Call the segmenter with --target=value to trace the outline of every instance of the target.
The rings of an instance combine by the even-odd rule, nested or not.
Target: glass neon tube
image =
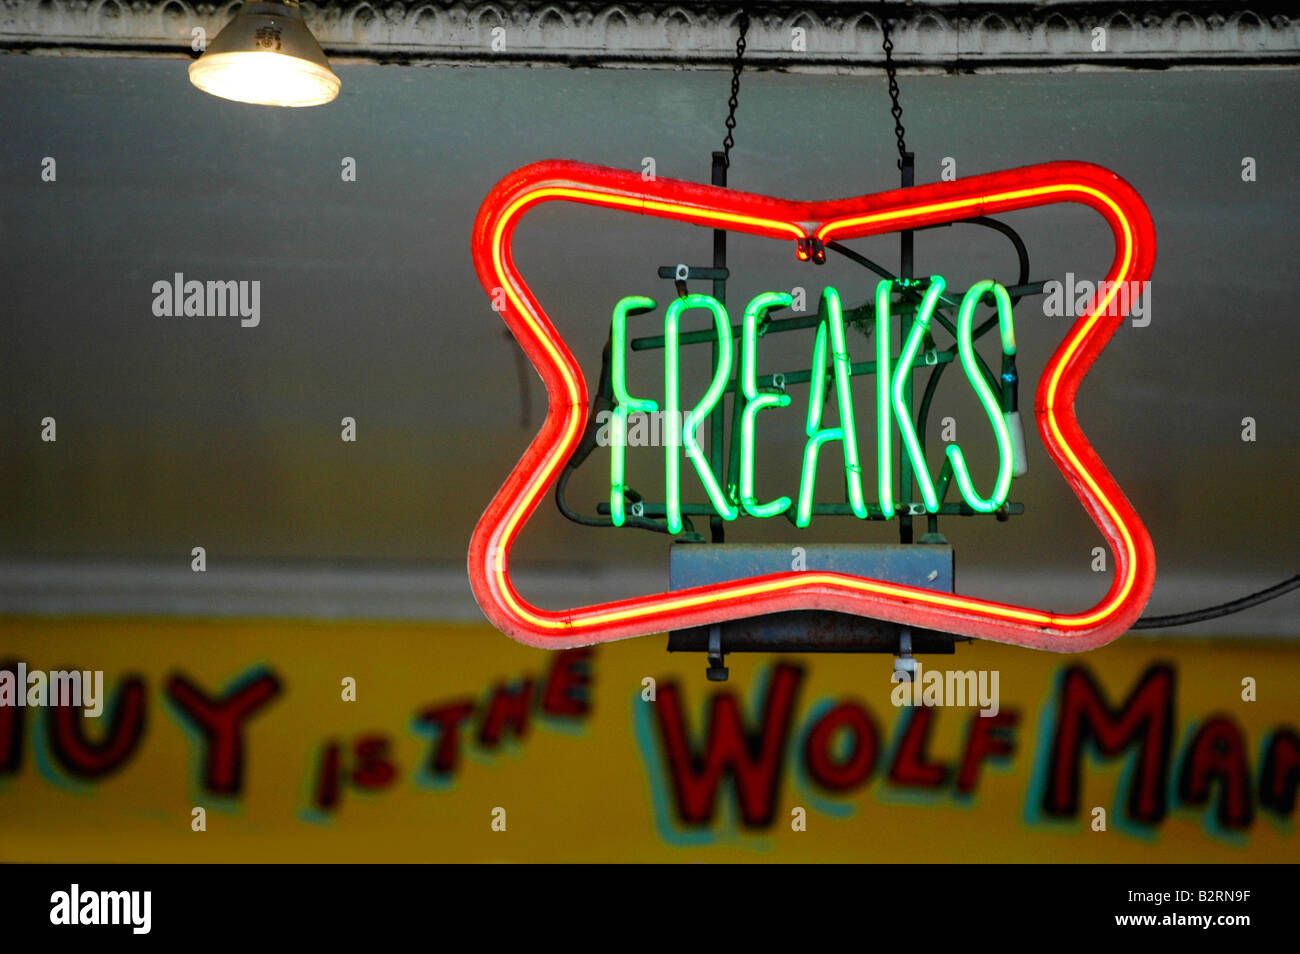
[[[934,514],[940,507],[926,459],[904,400],[903,389],[912,372],[912,367],[931,321],[935,307],[946,286],[944,278],[932,275],[907,339],[904,343],[894,371],[890,377],[893,414],[901,436],[904,449],[910,457],[914,477],[919,487],[927,510]],[[887,313],[884,326],[887,330],[890,325]],[[890,299],[886,294],[883,301],[887,307]]]
[[[626,323],[629,312],[652,311],[656,306],[655,300],[642,296],[627,296],[619,301],[614,308],[611,326],[611,348],[612,352],[611,381],[615,404],[611,434],[610,493],[611,520],[616,527],[624,526],[625,519],[625,467],[628,418],[631,412],[656,413],[659,406],[655,400],[634,398],[628,392],[626,380]]]
[[[720,400],[731,374],[733,345],[729,315],[724,306],[715,297],[699,294],[676,298],[668,308],[665,318],[665,433],[667,521],[670,532],[679,534],[682,528],[680,493],[680,454],[683,447],[716,511],[726,520],[736,520],[738,509],[724,494],[698,443],[698,427]],[[695,308],[706,308],[712,313],[718,344],[718,359],[713,378],[703,397],[684,418],[680,416],[679,347],[680,320],[682,313]]]
[[[818,454],[825,442],[840,441],[842,445],[848,499],[853,513],[861,519],[867,519],[868,513],[861,486],[861,470],[856,435],[856,423],[851,390],[851,364],[846,345],[840,297],[834,287],[827,287],[822,294],[826,317],[819,323],[814,348],[812,376],[810,380],[810,402],[806,428],[808,440],[805,446],[796,520],[796,526],[805,527],[810,523]],[[822,428],[822,421],[828,342],[831,354],[840,423],[837,428]]]
[[[755,495],[754,481],[755,459],[755,425],[757,414],[765,408],[784,408],[792,402],[788,394],[759,393],[756,372],[757,329],[760,321],[770,309],[790,306],[794,300],[790,294],[772,292],[759,295],[750,302],[744,313],[741,371],[741,383],[744,405],[742,413],[739,485],[740,502],[746,513],[755,517],[769,517],[784,513],[791,505],[791,499],[785,495],[767,503],[758,502]]]
[[[958,350],[963,369],[987,415],[997,443],[999,459],[997,476],[992,496],[985,498],[975,489],[961,447],[954,443],[946,448],[960,492],[970,507],[981,512],[994,512],[1006,502],[1012,476],[1013,458],[1010,433],[997,397],[992,391],[975,361],[972,328],[974,311],[983,295],[990,292],[994,297],[999,321],[1001,342],[1004,353],[1013,354],[1015,350],[1014,330],[1009,296],[1005,288],[997,282],[985,280],[977,283],[968,290],[959,307],[958,324]]]

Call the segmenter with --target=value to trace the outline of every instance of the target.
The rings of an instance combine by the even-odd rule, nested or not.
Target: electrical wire
[[[1218,605],[1184,613],[1161,616],[1151,616],[1143,617],[1133,624],[1132,629],[1147,629],[1180,626],[1217,618],[1248,609],[1279,597],[1300,587],[1300,575],[1296,575],[1273,586],[1242,598]]]

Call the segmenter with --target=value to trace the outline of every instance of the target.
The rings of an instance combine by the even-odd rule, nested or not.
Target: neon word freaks
[[[712,295],[692,294],[675,299],[664,316],[664,433],[667,524],[673,534],[682,530],[680,483],[682,451],[695,470],[717,514],[729,521],[743,514],[762,518],[790,513],[799,528],[810,525],[819,453],[826,444],[838,443],[841,447],[848,501],[855,517],[891,519],[895,514],[892,450],[894,427],[910,460],[927,512],[936,513],[941,503],[903,396],[945,286],[943,277],[931,276],[897,360],[891,358],[891,295],[896,283],[882,280],[875,291],[875,363],[863,367],[876,375],[877,507],[873,512],[864,499],[854,403],[849,380],[855,371],[847,348],[843,308],[836,288],[826,287],[811,358],[811,382],[798,501],[786,496],[760,502],[755,491],[756,431],[760,411],[789,407],[792,398],[778,387],[760,391],[756,370],[758,341],[770,310],[790,306],[793,299],[788,293],[761,293],[746,305],[738,348],[726,307]],[[986,495],[976,488],[961,447],[951,442],[945,451],[961,496],[975,512],[994,512],[1006,502],[1013,474],[1024,457],[1023,438],[1012,387],[995,394],[975,354],[972,331],[975,308],[987,298],[996,306],[1003,357],[1012,358],[1016,352],[1012,307],[1006,287],[986,279],[966,292],[958,308],[957,351],[965,376],[987,416],[998,451],[997,475]],[[656,309],[654,299],[631,295],[617,302],[612,316],[612,386],[615,405],[610,427],[610,513],[615,526],[625,523],[626,453],[629,414],[660,412],[658,400],[630,395],[627,384],[627,317]],[[738,362],[741,395],[734,412],[740,414],[739,485],[724,492],[698,441],[698,428],[719,403]],[[683,410],[679,369],[681,316],[695,308],[711,312],[717,341],[717,364],[706,392],[694,406]],[[823,421],[827,377],[833,382],[838,408],[839,426],[827,427]]]

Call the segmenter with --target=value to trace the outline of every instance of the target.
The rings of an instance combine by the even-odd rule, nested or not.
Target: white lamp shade
[[[251,104],[297,107],[319,105],[332,101],[338,94],[341,84],[314,37],[305,24],[297,3],[255,2],[244,4],[239,13],[216,37],[201,56],[189,66],[189,78],[200,90],[228,99]]]

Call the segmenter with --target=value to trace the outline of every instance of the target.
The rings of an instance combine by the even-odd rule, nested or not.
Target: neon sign
[[[664,439],[668,528],[674,534],[681,532],[680,457],[684,448],[718,515],[730,522],[741,513],[760,518],[785,514],[793,505],[788,495],[760,504],[754,490],[756,416],[763,409],[789,407],[790,395],[759,392],[756,371],[757,331],[770,309],[791,305],[791,295],[772,292],[756,296],[745,309],[740,357],[743,406],[741,410],[739,506],[724,494],[698,443],[697,429],[713,410],[733,372],[733,335],[726,307],[711,295],[685,295],[671,303],[666,313],[664,375],[668,425]],[[903,395],[937,304],[947,285],[941,276],[932,276],[897,362],[890,368],[890,292],[895,282],[881,280],[876,291],[878,480],[881,514],[887,519],[894,517],[891,428],[897,425],[928,513],[939,511],[939,499]],[[818,323],[812,359],[811,381],[825,382],[830,351],[840,424],[830,429],[822,425],[824,394],[822,387],[811,387],[795,525],[809,526],[819,454],[824,444],[834,442],[842,445],[845,481],[851,510],[861,520],[870,516],[864,498],[850,378],[852,373],[840,296],[832,286],[823,293],[824,318]],[[985,294],[995,299],[1003,356],[1015,355],[1015,340],[1010,298],[1002,284],[983,280],[967,291],[959,307],[958,351],[965,374],[987,415],[997,443],[999,462],[994,489],[987,498],[976,492],[960,444],[949,444],[946,452],[961,494],[974,512],[993,513],[1006,502],[1013,472],[1011,421],[1019,417],[1011,408],[1003,408],[976,363],[972,334],[974,310]],[[611,431],[610,508],[614,527],[625,524],[626,449],[630,414],[659,412],[656,400],[632,397],[627,391],[627,316],[656,309],[657,303],[643,296],[628,296],[615,305],[611,326],[614,407]],[[719,351],[713,379],[703,398],[681,419],[678,375],[680,315],[697,307],[712,312]]]
[[[1115,308],[1115,289],[1150,277],[1155,255],[1154,227],[1137,191],[1108,170],[1088,163],[1058,162],[847,199],[818,202],[793,201],[661,178],[649,183],[636,173],[565,161],[548,161],[521,168],[494,187],[480,208],[473,235],[474,264],[488,295],[504,293],[502,315],[546,384],[550,406],[543,426],[480,519],[470,543],[468,564],[471,586],[486,616],[502,631],[523,643],[550,648],[573,647],[788,610],[813,609],[836,611],[1041,649],[1075,652],[1101,646],[1122,634],[1142,612],[1154,582],[1154,550],[1141,519],[1080,430],[1073,405],[1082,379],[1125,317],[1124,307]],[[1110,589],[1095,607],[1066,614],[832,572],[792,571],[560,610],[541,609],[517,593],[508,566],[513,544],[581,440],[588,414],[587,383],[572,353],[514,264],[511,247],[515,229],[527,212],[544,202],[564,201],[793,242],[801,259],[825,243],[1064,202],[1079,203],[1097,212],[1111,229],[1116,248],[1103,285],[1053,354],[1038,384],[1033,410],[1042,443],[1112,550],[1115,569]],[[721,394],[717,375],[701,401],[681,419],[675,369],[665,374],[666,425],[682,448],[694,469],[706,472],[692,426]],[[957,447],[948,451],[961,495],[991,507],[1004,490],[1012,455],[991,393],[979,395],[999,445],[999,472],[989,496],[980,494]],[[838,400],[844,401],[835,321],[828,321],[813,353],[836,378]],[[847,428],[822,428],[820,404],[806,422],[810,446],[840,441],[846,459],[857,447]],[[747,514],[791,506],[784,499],[759,502],[750,471],[739,494]],[[877,415],[896,417],[891,375],[877,373]],[[664,328],[675,328],[686,307],[713,308],[703,296],[689,296],[670,305]],[[747,311],[741,346],[742,385],[759,399],[745,353],[753,354]],[[1009,304],[998,301],[1002,348],[1015,347]],[[625,414],[654,402],[628,394],[624,379],[618,396]],[[719,514],[738,507],[700,474]],[[879,462],[888,460],[889,429],[877,421]],[[893,364],[884,335],[876,335],[878,368]],[[757,413],[779,401],[752,408],[746,418],[752,452]],[[878,481],[881,506],[892,505],[892,482]],[[650,300],[624,300],[624,317]],[[715,327],[729,326],[723,313],[714,311]],[[840,407],[840,422],[847,425],[853,409]],[[900,363],[915,343],[909,335]],[[904,452],[916,456],[904,435]]]

